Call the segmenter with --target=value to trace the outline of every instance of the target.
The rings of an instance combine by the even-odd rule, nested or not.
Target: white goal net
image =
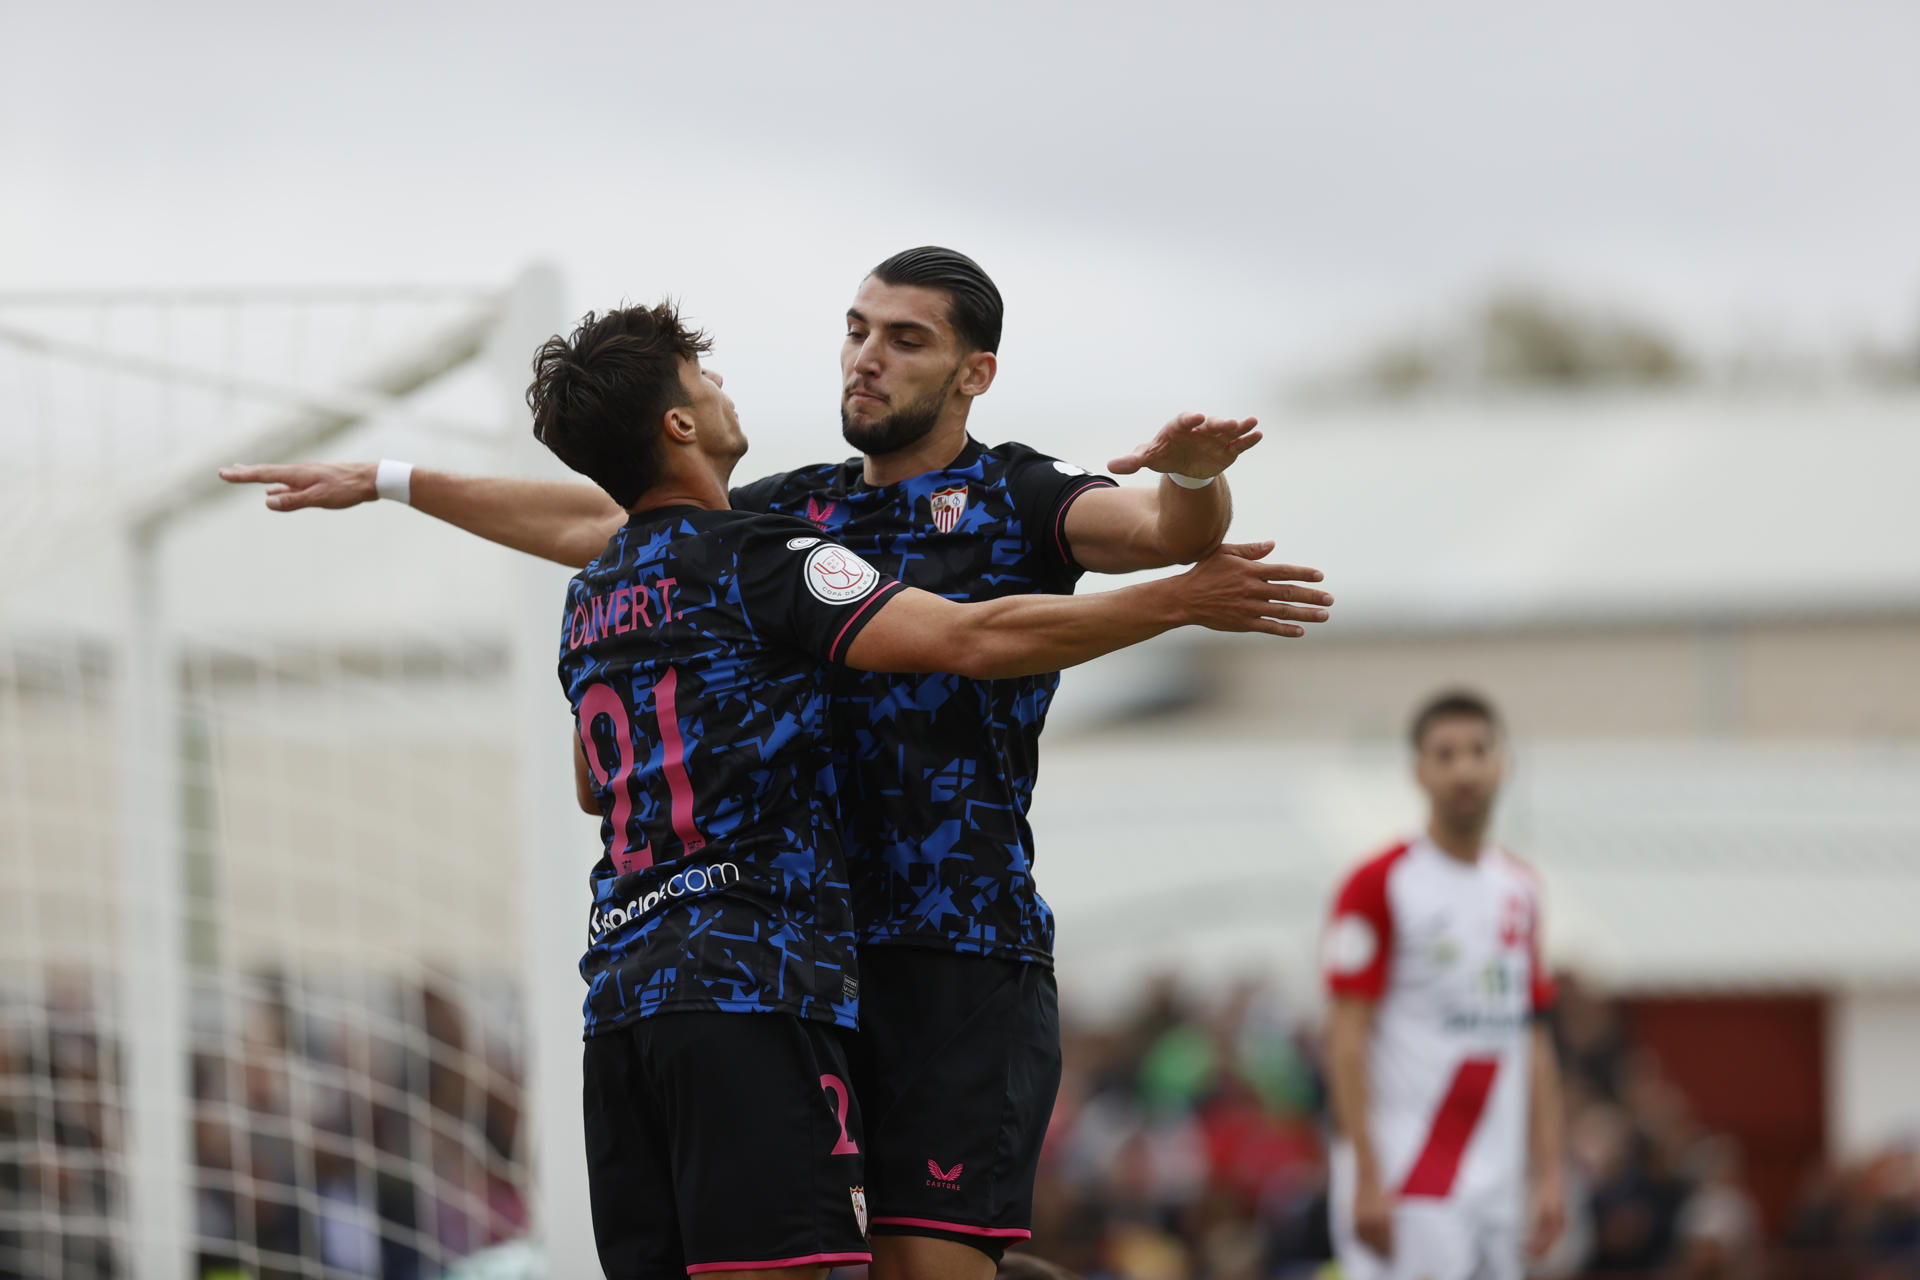
[[[500,553],[404,511],[277,515],[212,477],[220,462],[386,453],[499,472],[525,463],[511,384],[537,336],[560,326],[555,280],[535,271],[513,289],[0,296],[0,995],[0,1277],[425,1277],[527,1230],[537,1206],[527,980],[539,886],[530,891],[523,849],[550,818],[523,813],[526,707],[545,688],[556,758],[567,740],[550,658],[529,640],[551,629],[517,616],[543,580]],[[551,849],[556,886],[587,864]]]

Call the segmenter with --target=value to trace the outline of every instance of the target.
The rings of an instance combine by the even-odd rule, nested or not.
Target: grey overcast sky
[[[1243,412],[1285,376],[1508,280],[1535,279],[1646,310],[1708,344],[1758,335],[1816,343],[1913,332],[1920,305],[1920,7],[1907,1],[1533,3],[1003,4],[39,4],[0,0],[0,286],[500,280],[534,257],[561,265],[576,309],[671,291],[716,332],[745,409],[759,399],[832,412],[839,315],[864,269],[893,250],[929,240],[967,249],[998,278],[1010,302],[999,399],[1016,416],[1130,407],[1148,426],[1186,404]]]

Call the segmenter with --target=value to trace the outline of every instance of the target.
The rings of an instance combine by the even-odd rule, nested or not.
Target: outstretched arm
[[[409,505],[478,536],[527,553],[578,568],[594,560],[628,515],[601,489],[589,484],[472,476],[415,467],[412,472]],[[266,483],[268,508],[282,512],[309,508],[342,509],[375,500],[376,464],[371,462],[236,465],[218,472],[228,483]]]
[[[1152,440],[1108,464],[1112,473],[1125,475],[1144,470],[1162,473],[1154,488],[1101,488],[1085,492],[1068,511],[1064,530],[1076,561],[1094,572],[1117,573],[1195,562],[1221,543],[1231,518],[1231,498],[1223,472],[1238,457],[1261,440],[1256,419],[1223,419],[1187,412],[1168,422]],[[1180,484],[1172,475],[1211,482],[1198,487]]]
[[[1223,547],[1188,572],[1154,582],[1086,596],[1020,595],[974,604],[959,604],[927,592],[900,589],[850,644],[844,661],[859,669],[897,672],[949,672],[978,679],[1000,679],[1060,670],[1145,640],[1184,624],[1224,631],[1253,631],[1290,638],[1304,635],[1304,624],[1324,621],[1333,598],[1322,590],[1293,584],[1321,581],[1319,570],[1258,562],[1273,546],[1271,542]]]

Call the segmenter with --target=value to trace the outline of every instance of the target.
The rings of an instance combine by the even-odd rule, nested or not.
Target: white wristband
[[[379,498],[410,505],[410,488],[413,463],[384,459],[378,463],[375,481],[376,493]]]
[[[1191,490],[1201,489],[1212,485],[1218,476],[1211,476],[1203,478],[1197,478],[1177,473],[1164,473],[1168,479],[1183,488]]]

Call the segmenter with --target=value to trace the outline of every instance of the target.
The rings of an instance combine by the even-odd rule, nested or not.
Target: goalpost
[[[504,290],[312,290],[0,295],[0,950],[0,1273],[83,1277],[437,1275],[455,1260],[532,1230],[544,1237],[553,1275],[592,1274],[578,1115],[578,953],[592,838],[570,809],[566,727],[552,665],[561,569],[487,547],[405,512],[277,516],[212,476],[222,462],[383,453],[519,473],[546,468],[520,400],[532,347],[566,319],[558,276],[533,267]]]

